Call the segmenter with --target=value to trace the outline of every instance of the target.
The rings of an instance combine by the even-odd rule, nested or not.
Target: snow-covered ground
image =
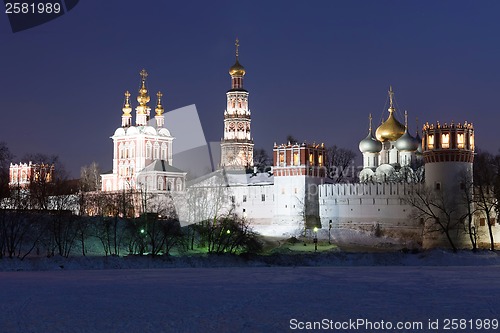
[[[365,319],[378,326],[384,320],[385,329],[373,330],[364,326],[329,331],[339,332],[493,332],[498,330],[480,330],[468,327],[461,330],[444,330],[445,319],[474,320],[481,319],[500,320],[500,262],[497,253],[485,252],[475,254],[464,252],[455,255],[444,251],[433,251],[414,255],[390,254],[337,254],[337,262],[333,261],[331,255],[309,256],[309,261],[299,256],[299,263],[312,266],[295,266],[281,257],[281,266],[271,266],[263,261],[251,261],[246,264],[241,260],[225,258],[204,264],[201,258],[175,262],[108,258],[108,266],[102,262],[87,258],[87,265],[82,261],[57,259],[52,267],[46,262],[37,267],[45,271],[12,271],[0,273],[0,332],[285,332],[311,321],[321,321],[334,327],[350,320]],[[388,322],[395,326],[399,322],[422,322],[422,329],[387,329]],[[428,329],[428,321],[439,321],[439,330]],[[144,269],[145,261],[151,266],[174,267]],[[3,258],[0,262],[3,270],[9,269]],[[131,269],[107,269],[112,267],[136,267]],[[213,266],[218,262],[220,267],[201,268],[200,266]],[[10,261],[10,270],[14,269],[16,261]]]

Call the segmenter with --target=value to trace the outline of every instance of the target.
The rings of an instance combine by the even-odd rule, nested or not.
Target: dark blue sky
[[[408,109],[412,134],[415,130],[414,118],[431,122],[469,121],[474,123],[478,147],[495,152],[500,148],[497,131],[500,121],[497,98],[500,87],[500,19],[500,1],[215,1],[85,0],[62,17],[36,28],[12,34],[5,14],[0,14],[1,61],[0,66],[0,105],[2,117],[0,124],[0,141],[5,141],[17,158],[33,152],[59,155],[72,176],[78,176],[81,166],[97,160],[104,171],[112,167],[112,142],[109,138],[120,124],[124,90],[128,89],[136,96],[140,78],[138,72],[144,67],[149,71],[148,85],[152,93],[162,89],[165,109],[170,110],[195,103],[208,141],[220,141],[226,90],[230,87],[228,69],[234,62],[234,38],[240,38],[240,61],[246,67],[245,87],[249,90],[252,115],[252,131],[256,146],[271,150],[274,142],[283,142],[289,133],[302,140],[323,142],[357,150],[358,141],[366,136],[368,113],[373,113],[376,124],[386,113],[385,107],[388,85],[393,85],[400,110]],[[174,135],[176,130],[166,125]]]

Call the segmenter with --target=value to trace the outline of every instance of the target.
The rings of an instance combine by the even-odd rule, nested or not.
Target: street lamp
[[[317,245],[318,241],[317,234],[318,228],[316,227],[314,227],[314,239],[313,239],[315,247],[315,252],[317,252]]]
[[[332,224],[332,220],[330,220],[329,223],[329,244],[331,244],[331,234]]]

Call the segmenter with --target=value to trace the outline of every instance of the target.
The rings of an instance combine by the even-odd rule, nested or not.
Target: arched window
[[[164,186],[164,182],[162,177],[158,177],[158,190],[162,191]]]
[[[158,159],[160,158],[159,153],[159,144],[156,142],[154,145],[154,156],[153,154],[154,158],[153,156],[154,159]]]
[[[150,142],[148,141],[146,144],[146,159],[151,159],[152,155],[152,146]]]
[[[120,159],[123,158],[124,153],[123,152],[123,145],[121,142],[119,145],[119,154],[118,158]]]
[[[434,135],[428,135],[427,142],[428,149],[434,149]]]
[[[441,147],[447,149],[450,147],[450,138],[448,133],[441,135]]]
[[[166,160],[168,159],[167,154],[167,147],[166,143],[163,143],[161,147],[161,158],[162,160]]]
[[[462,149],[465,147],[465,141],[464,134],[462,133],[458,133],[457,136],[457,148]]]
[[[133,143],[135,142],[131,143],[130,148],[130,158],[134,158],[135,156],[135,143]]]

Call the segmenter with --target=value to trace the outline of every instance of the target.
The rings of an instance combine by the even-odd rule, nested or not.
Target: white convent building
[[[125,102],[123,107],[122,122],[121,127],[117,128],[112,137],[113,141],[113,168],[110,173],[102,174],[102,191],[143,190],[150,192],[163,191],[185,191],[186,173],[173,166],[172,147],[174,138],[168,129],[164,127],[164,110],[161,99],[163,95],[158,91],[154,119],[150,119],[151,107],[147,104],[151,101],[146,82],[148,74],[144,69],[140,72],[141,78],[141,83],[137,99],[135,126],[132,125],[132,109],[129,90],[125,92]]]
[[[172,150],[173,138],[164,125],[162,96],[159,92],[153,121],[149,119],[150,111],[145,71],[141,72],[141,84],[137,98],[136,125],[132,126],[130,94],[126,92],[121,125],[113,136],[113,172],[102,176],[102,191],[116,191],[129,188],[161,193],[176,191],[176,206],[182,224],[196,223],[223,214],[236,214],[247,219],[253,228],[263,235],[281,237],[299,236],[318,227],[318,237],[329,238],[339,244],[373,245],[393,244],[406,247],[431,247],[444,244],[442,235],[426,233],[428,222],[414,217],[414,208],[404,199],[423,186],[452,197],[462,190],[461,176],[472,177],[472,166],[474,155],[474,128],[470,123],[424,124],[421,134],[410,135],[406,111],[404,124],[397,120],[393,89],[389,88],[389,105],[387,119],[373,132],[371,114],[368,135],[358,144],[363,157],[363,164],[358,183],[334,183],[328,176],[328,167],[325,163],[326,150],[323,144],[287,142],[273,146],[273,165],[268,172],[259,172],[253,167],[253,143],[248,93],[243,87],[244,67],[239,63],[238,40],[236,46],[236,63],[230,68],[231,88],[226,94],[226,107],[223,114],[223,137],[220,144],[221,158],[217,170],[186,183],[186,173],[172,166]],[[478,235],[487,228],[478,225]],[[499,226],[494,225],[496,235]]]

